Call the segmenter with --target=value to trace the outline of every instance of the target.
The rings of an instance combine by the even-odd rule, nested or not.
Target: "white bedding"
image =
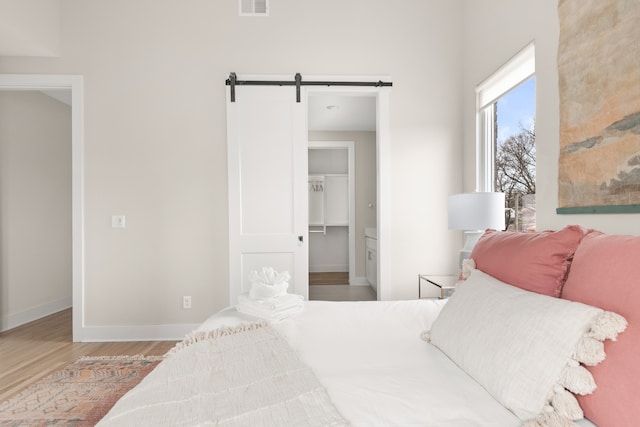
[[[226,328],[192,337],[179,345],[155,370],[119,400],[104,418],[98,423],[98,427],[179,426],[193,426],[212,425],[228,427],[265,427],[284,426],[307,427],[347,427],[348,423],[338,412],[323,386],[309,367],[301,361],[298,354],[274,328],[262,322],[233,329]]]
[[[363,302],[338,302],[306,301],[303,312],[291,318],[272,324],[300,354],[301,359],[311,367],[341,414],[354,426],[493,427],[520,426],[520,421],[436,348],[420,340],[420,334],[429,328],[447,300],[424,299],[408,301]],[[200,326],[199,330],[214,329],[223,325],[234,326],[242,323],[253,322],[256,318],[239,313],[232,307],[215,314]],[[580,427],[596,427],[586,419],[576,422]]]
[[[429,328],[444,303],[441,299],[391,302],[306,302],[303,313],[273,325],[299,353],[302,360],[311,367],[341,414],[355,426],[438,426],[467,427],[476,426],[507,427],[520,425],[519,420],[497,402],[479,385],[469,377],[436,348],[420,340],[420,333]],[[200,329],[211,329],[224,325],[231,326],[242,320],[251,322],[256,319],[238,313],[233,309],[227,309],[209,319]]]
[[[520,421],[438,349],[420,339],[420,333],[429,329],[446,300],[423,299],[411,301],[365,302],[305,302],[304,310],[296,316],[271,324],[298,354],[301,360],[311,368],[341,415],[354,426],[453,427],[520,427]],[[199,327],[198,332],[256,322],[256,318],[229,308],[214,315]],[[580,420],[579,426],[594,426],[586,420]],[[148,376],[161,375],[161,370],[157,369]]]

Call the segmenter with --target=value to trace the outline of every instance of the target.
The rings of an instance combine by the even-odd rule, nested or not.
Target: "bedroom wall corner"
[[[414,62],[408,71],[410,77],[396,86],[394,81],[392,120],[393,137],[392,146],[392,206],[393,228],[389,234],[391,239],[391,264],[392,290],[389,298],[394,300],[413,299],[418,297],[418,274],[443,275],[457,275],[457,252],[462,244],[461,233],[447,229],[447,196],[460,191],[463,171],[460,165],[462,145],[462,119],[460,112],[462,101],[462,29],[463,2],[431,2],[431,12],[423,18],[423,27],[429,29],[424,39],[419,40]],[[405,101],[410,111],[398,108]]]

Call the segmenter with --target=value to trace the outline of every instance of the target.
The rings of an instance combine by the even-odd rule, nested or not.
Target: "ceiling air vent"
[[[268,11],[269,9],[268,4],[268,0],[239,0],[240,10],[240,16],[268,16]]]

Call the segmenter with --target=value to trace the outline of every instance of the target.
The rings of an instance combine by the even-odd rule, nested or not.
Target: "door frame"
[[[74,342],[82,341],[84,337],[84,274],[85,268],[84,235],[84,111],[83,76],[77,75],[7,74],[0,74],[0,90],[25,90],[34,91],[50,89],[70,89],[72,97],[71,128],[72,132],[71,154],[72,158],[71,165],[72,223],[72,332]]]
[[[389,300],[391,296],[391,268],[390,261],[391,235],[390,231],[391,221],[391,169],[390,98],[391,87],[382,87],[308,86],[302,88],[307,107],[309,96],[321,94],[329,94],[341,96],[374,96],[376,100],[376,132],[377,208],[378,257],[377,274],[378,279],[377,300]],[[310,76],[304,75],[305,80],[312,81],[354,81],[391,81],[391,76]]]

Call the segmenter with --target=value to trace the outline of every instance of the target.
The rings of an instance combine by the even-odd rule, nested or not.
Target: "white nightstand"
[[[448,275],[440,275],[418,274],[418,290],[419,298],[423,298],[423,286],[428,286],[432,290],[437,289],[437,296],[431,296],[431,298],[438,298],[442,299],[447,298],[453,294],[456,288],[456,284],[458,280],[458,276]]]

